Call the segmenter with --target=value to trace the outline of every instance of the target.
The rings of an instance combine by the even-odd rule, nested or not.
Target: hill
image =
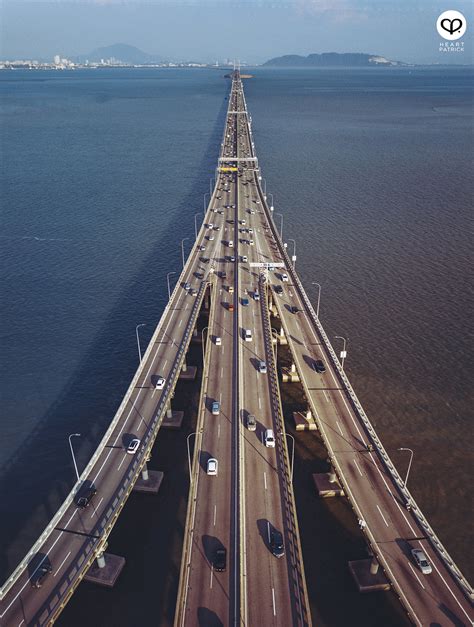
[[[149,64],[163,62],[163,58],[156,55],[151,55],[131,45],[120,43],[112,45],[97,48],[88,54],[79,55],[76,61],[83,63],[87,60],[90,62],[100,62],[102,58],[103,60],[112,58],[123,63],[132,65],[137,64]]]
[[[377,55],[362,53],[323,53],[321,54],[311,54],[307,56],[295,55],[286,55],[279,57],[273,58],[264,63],[263,66],[286,67],[333,67],[337,66],[346,67],[394,66],[404,65],[397,61],[393,61],[381,56]]]

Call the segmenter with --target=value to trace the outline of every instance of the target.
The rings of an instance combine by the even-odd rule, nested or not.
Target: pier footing
[[[105,564],[102,568],[97,565],[97,560],[94,561],[84,577],[84,580],[93,583],[110,588],[114,586],[116,581],[125,565],[126,561],[124,557],[115,555],[110,553],[104,553],[103,556]]]
[[[317,430],[317,426],[312,416],[308,418],[305,413],[301,412],[293,412],[293,418],[295,425],[296,431],[300,431],[311,430],[309,431]]]
[[[197,367],[195,366],[187,366],[186,370],[185,371],[181,371],[179,375],[179,380],[182,381],[194,381],[196,377],[197,371]]]
[[[382,569],[378,568],[376,573],[371,573],[371,565],[373,568],[373,558],[354,561],[349,561],[348,566],[358,588],[359,592],[364,593],[376,591],[385,591],[390,589],[390,584]]]
[[[133,489],[134,492],[157,494],[160,488],[164,475],[163,471],[148,470],[148,479],[144,480],[141,476],[137,479]]]
[[[343,489],[337,480],[337,478],[334,482],[330,482],[330,473],[319,473],[312,475],[316,490],[319,496],[323,498],[338,496],[344,496],[344,492]]]
[[[172,416],[170,417],[166,415],[164,417],[160,428],[171,429],[180,429],[184,418],[184,411],[176,411],[172,410]]]

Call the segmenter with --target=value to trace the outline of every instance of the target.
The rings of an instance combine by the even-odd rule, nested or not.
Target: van
[[[269,447],[274,448],[275,446],[275,439],[274,434],[272,429],[268,429],[265,431],[264,438],[264,442],[266,447]]]

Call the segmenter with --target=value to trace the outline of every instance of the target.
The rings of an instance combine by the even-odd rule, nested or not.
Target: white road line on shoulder
[[[261,397],[259,397],[259,409],[261,409],[262,408],[261,403]]]
[[[264,485],[266,491],[267,489],[267,484],[266,473],[264,470]]]
[[[363,476],[363,474],[358,464],[357,463],[356,459],[353,459],[353,461],[360,475]]]
[[[340,424],[338,420],[337,422],[337,426],[341,435],[344,436],[344,433],[343,432]]]
[[[421,581],[418,575],[410,562],[407,562],[414,575],[418,581],[420,585],[424,590],[425,588],[425,587]]]
[[[273,587],[272,589],[272,593],[273,611],[273,615],[276,616],[276,612],[275,597],[275,592]]]
[[[387,527],[389,526],[389,525],[384,516],[381,509],[378,504],[376,506],[383,520]]]
[[[19,624],[18,627],[21,627],[25,622],[24,618]]]
[[[71,551],[69,551],[54,574],[53,577],[57,577],[56,576],[59,572],[65,563],[68,558],[71,554]],[[22,622],[24,622],[23,620]]]
[[[214,509],[214,518],[213,523],[215,527],[216,524],[216,511],[217,507],[215,504]]]

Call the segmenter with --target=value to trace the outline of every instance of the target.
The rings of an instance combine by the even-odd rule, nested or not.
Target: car
[[[284,555],[284,549],[283,538],[282,533],[272,527],[269,533],[269,543],[271,551],[273,555],[279,558]]]
[[[193,296],[196,296],[198,292],[197,289],[193,288],[189,290],[189,294]]]
[[[426,555],[423,550],[419,549],[412,549],[411,551],[413,559],[423,574],[427,575],[432,573],[432,567]]]
[[[259,301],[260,299],[260,295],[258,290],[257,288],[254,292],[254,297],[255,301]]]
[[[229,285],[228,287],[228,291],[230,294],[234,293],[234,287],[233,285]]]
[[[211,411],[213,415],[219,415],[220,413],[220,403],[216,401],[215,400],[212,404],[212,406]]]
[[[228,306],[228,310],[231,312],[235,311],[234,310],[234,305],[233,303],[229,303]]]
[[[201,252],[206,250],[206,247],[204,245],[200,245],[199,247],[198,245],[198,250],[201,251]]]
[[[47,558],[44,558],[43,562],[38,566],[32,576],[31,575],[30,583],[33,588],[40,588],[42,585],[44,580],[52,571],[52,566]]]
[[[210,475],[217,476],[218,472],[218,463],[217,459],[213,458],[210,458],[207,462],[207,475]]]
[[[288,275],[286,273],[282,273],[281,276],[281,280],[284,282],[288,282],[289,280]]]
[[[257,422],[256,423],[256,418],[254,415],[250,414],[247,417],[247,422],[246,420],[247,427],[249,431],[255,431]]]
[[[258,367],[259,373],[266,374],[267,372],[267,367],[266,362],[262,361],[260,361]]]
[[[214,227],[214,231],[219,231],[220,229],[221,228],[217,225],[215,226]],[[215,211],[217,212],[217,208]]]
[[[249,234],[253,234],[254,231],[253,228],[248,228],[248,232]]]
[[[248,240],[249,245],[253,245],[252,246],[254,245],[254,240],[252,239],[250,240]]]
[[[200,257],[200,261],[203,263],[207,263],[209,262],[209,258],[207,257]]]
[[[326,368],[322,360],[315,360],[314,363],[314,370],[319,373],[324,373],[326,370]]]
[[[230,247],[233,247],[234,245],[232,240],[231,239],[228,243],[229,248]]]
[[[240,224],[244,226],[245,224],[246,226],[246,220],[244,219],[242,219],[238,222],[240,222]]]
[[[222,338],[220,336],[216,336],[215,339],[215,345],[217,346],[221,346],[222,344]]]
[[[244,337],[245,341],[252,341],[252,333],[251,329],[244,329]]]
[[[280,285],[275,285],[274,288],[275,293],[280,294],[284,293],[283,292],[283,287]]]
[[[227,273],[226,271],[222,271],[221,270],[220,275],[222,279],[226,279],[227,277]]]
[[[137,451],[140,445],[141,441],[137,438],[133,438],[129,443],[126,450],[128,454],[135,454]]]
[[[243,263],[247,263],[248,262],[248,258],[247,255],[242,255],[242,261]]]
[[[158,377],[155,384],[155,389],[160,390],[162,390],[164,387],[166,379],[162,376],[158,376]]]
[[[93,484],[89,481],[83,484],[75,496],[74,499],[75,504],[81,509],[87,508],[91,501],[96,494],[97,490]]]
[[[235,256],[231,256],[230,258],[230,262],[235,262],[236,260]]]
[[[290,308],[290,312],[294,314],[297,314],[302,312],[302,309],[301,309],[296,306],[291,306]]]
[[[266,447],[271,448],[275,448],[275,439],[274,434],[272,429],[266,429],[264,436],[264,442]]]
[[[184,286],[184,290],[186,290],[186,291],[190,289],[191,285],[189,282],[185,282],[183,288]]]
[[[204,277],[204,273],[202,272],[196,272],[195,274],[196,278],[200,279],[201,281]]]
[[[208,235],[207,237],[209,241],[213,241],[214,239],[214,235],[212,234]]]
[[[241,299],[241,301],[243,306],[249,306],[249,299],[244,297],[244,298]]]
[[[214,226],[213,223],[208,223],[207,228],[209,229],[213,229]]]
[[[215,571],[222,572],[226,570],[226,559],[227,553],[225,548],[221,547],[216,549],[214,556],[213,562],[213,566]]]

